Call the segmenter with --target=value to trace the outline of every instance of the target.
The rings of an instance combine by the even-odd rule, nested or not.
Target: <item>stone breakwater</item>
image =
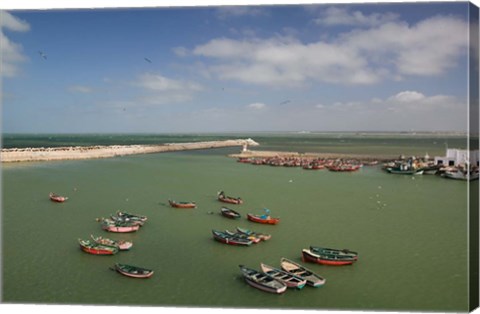
[[[255,146],[260,145],[251,139],[237,139],[233,140],[184,143],[170,143],[159,145],[123,145],[101,146],[89,146],[34,148],[10,148],[1,150],[1,163],[16,162],[50,161],[63,160],[74,160],[83,159],[106,158],[129,155],[178,151],[207,149],[216,148],[242,146]]]

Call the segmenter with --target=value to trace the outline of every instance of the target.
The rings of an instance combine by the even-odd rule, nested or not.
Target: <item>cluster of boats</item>
[[[110,232],[123,233],[135,232],[147,221],[147,217],[145,216],[127,213],[125,212],[117,211],[115,215],[111,215],[110,218],[102,218],[98,219],[101,223],[102,229]]]
[[[236,231],[231,231],[227,230],[223,231],[216,230],[212,230],[213,238],[217,241],[225,244],[243,246],[249,246],[260,242],[269,240],[272,236],[269,234],[265,234],[252,231],[248,229],[237,227]]]
[[[301,289],[306,285],[314,287],[320,287],[325,284],[326,279],[310,270],[302,265],[286,258],[281,258],[280,263],[280,269],[261,263],[261,270],[252,269],[243,265],[239,265],[242,274],[246,282],[251,286],[263,291],[278,294],[284,293],[289,288]],[[350,265],[358,260],[358,253],[345,249],[333,249],[314,246],[310,246],[310,249],[302,249],[302,261],[309,262],[325,265],[332,265],[336,266],[345,265]]]
[[[116,240],[99,236],[95,236],[91,235],[91,239],[78,239],[78,242],[82,251],[94,255],[114,255],[121,251],[127,251],[131,249],[133,245],[133,242],[124,240]],[[110,218],[102,218],[97,220],[101,221],[102,229],[106,231],[122,233],[135,231],[147,221],[147,217],[142,215],[138,215],[120,211],[117,211],[115,215],[111,215]],[[148,278],[152,276],[154,272],[153,270],[142,267],[127,264],[115,263],[114,267],[109,269],[116,271],[125,276],[135,278]]]
[[[357,171],[364,165],[374,165],[378,163],[378,161],[361,161],[354,159],[347,159],[319,158],[297,157],[289,157],[285,158],[281,157],[255,158],[256,157],[246,158],[241,157],[237,159],[238,162],[245,163],[249,163],[253,165],[264,165],[290,167],[300,167],[306,170],[316,170],[327,169],[331,171],[340,172],[344,171],[346,172]]]
[[[297,289],[302,289],[307,285],[315,288],[323,286],[326,281],[326,279],[303,266],[286,258],[281,258],[280,263],[280,268],[276,268],[272,266],[262,263],[260,265],[260,271],[243,265],[239,265],[242,274],[248,285],[263,291],[278,294],[284,293],[288,288]]]
[[[437,175],[446,178],[461,180],[475,180],[479,178],[479,171],[478,167],[474,166],[470,168],[465,165],[452,166],[436,165],[429,161],[418,159],[412,157],[410,158],[397,160],[384,164],[382,168],[389,173],[396,174],[417,175],[428,174]]]

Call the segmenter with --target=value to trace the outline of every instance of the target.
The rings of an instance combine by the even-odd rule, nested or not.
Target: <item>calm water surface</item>
[[[3,285],[3,301],[10,303],[101,304],[228,307],[449,311],[464,311],[468,310],[467,183],[427,175],[415,177],[387,174],[378,167],[365,167],[355,173],[339,173],[241,164],[224,156],[239,149],[235,148],[204,151],[155,154],[96,160],[11,164],[3,165],[2,195]],[[261,262],[278,267],[281,256],[300,262],[301,250],[309,245],[348,248],[360,252],[360,259],[354,266],[334,267],[308,264],[309,268],[327,278],[326,286],[316,289],[306,287],[300,291],[288,291],[282,295],[267,294],[248,286],[240,276],[238,265],[243,264],[258,269]],[[240,206],[230,205],[245,216],[248,212],[261,213],[261,208],[268,207],[273,215],[281,218],[280,225],[270,226],[251,223],[244,218],[236,221],[226,219],[218,213],[222,204],[215,199],[218,190],[223,190],[229,195],[242,197],[246,203]],[[111,256],[94,256],[79,251],[77,238],[88,238],[91,234],[131,240],[135,243],[131,251]],[[148,215],[148,222],[138,232],[130,234],[111,234],[102,230],[95,218],[108,216],[118,210]],[[237,225],[272,235],[272,240],[246,248],[225,245],[212,240],[211,229],[234,229]],[[108,270],[116,261],[153,268],[156,274],[148,280],[131,279]],[[166,205],[169,198],[181,201],[197,201],[198,209],[173,209]],[[53,203],[47,198],[50,191],[69,196],[69,200],[62,204]],[[411,145],[403,145],[399,154],[412,149]],[[423,151],[421,147],[414,145],[413,150]]]

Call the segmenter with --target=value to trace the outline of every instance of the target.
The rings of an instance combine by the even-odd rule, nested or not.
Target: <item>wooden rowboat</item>
[[[276,224],[280,222],[280,219],[271,217],[268,215],[258,215],[250,214],[251,213],[247,214],[247,219],[253,222],[255,222],[265,224]]]
[[[232,204],[237,204],[239,205],[243,203],[243,200],[239,197],[234,197],[226,196],[223,191],[221,191],[217,193],[217,197],[219,201]]]
[[[79,239],[78,240],[81,250],[87,253],[97,255],[113,255],[117,253],[119,249],[115,247],[102,245],[92,241]]]
[[[131,265],[116,263],[115,266],[115,270],[123,275],[130,277],[137,278],[148,278],[152,276],[154,272],[153,270],[141,267]]]
[[[69,197],[61,196],[51,192],[50,194],[49,192],[49,197],[51,201],[56,202],[64,202],[69,199],[67,198]]]
[[[358,253],[347,249],[334,249],[315,246],[310,246],[310,251],[316,254],[330,256],[330,255],[334,256],[338,256],[344,258],[350,258],[356,260],[358,259]]]
[[[247,267],[243,265],[239,265],[240,269],[245,280],[249,285],[263,291],[278,294],[284,293],[288,287],[284,283],[277,280],[267,274],[258,271]]]
[[[194,202],[178,202],[171,200],[169,200],[170,207],[171,206],[175,208],[196,208],[196,203]]]
[[[349,265],[354,264],[355,260],[351,258],[344,258],[337,256],[320,255],[318,254],[313,253],[312,251],[307,249],[303,249],[302,252],[302,260],[305,262],[309,262],[316,263],[324,265],[331,265],[336,266]]]
[[[260,242],[261,241],[260,238],[254,236],[248,235],[238,232],[233,232],[228,230],[224,230],[226,231],[224,232],[233,237],[241,238],[242,239],[246,239],[251,241],[255,244]]]
[[[281,258],[281,267],[283,270],[302,278],[306,280],[307,285],[314,287],[319,287],[325,285],[326,279],[316,274],[312,271],[297,263],[285,258]]]
[[[302,289],[306,284],[306,280],[302,278],[280,269],[275,268],[271,266],[261,263],[261,268],[263,272],[269,275],[279,281],[283,282],[287,287],[287,288],[291,288]]]
[[[138,230],[139,230],[140,226],[141,225],[135,224],[116,222],[108,219],[102,219],[102,229],[111,232],[125,233],[134,232]]]
[[[240,238],[240,237],[216,230],[212,230],[212,233],[215,240],[222,243],[231,245],[244,246],[249,246],[253,243],[251,240],[244,238]]]
[[[241,216],[242,215],[238,212],[232,209],[226,208],[227,207],[222,207],[221,210],[221,214],[226,217],[228,218],[235,219],[239,219]]]
[[[107,238],[104,238],[100,236],[96,237],[92,235],[91,236],[92,240],[97,243],[103,245],[115,247],[122,251],[127,250],[129,250],[133,245],[133,243],[129,241],[119,240],[115,240]]]
[[[251,230],[238,227],[236,228],[238,232],[249,236],[253,236],[260,239],[260,240],[265,241],[269,240],[271,237],[271,235],[269,234],[265,234],[252,231]]]

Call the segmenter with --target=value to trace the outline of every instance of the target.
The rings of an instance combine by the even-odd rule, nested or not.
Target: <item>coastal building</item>
[[[452,166],[456,166],[469,164],[479,166],[479,150],[472,151],[457,149],[447,149],[446,156],[440,157],[435,157],[433,162],[437,165]]]

